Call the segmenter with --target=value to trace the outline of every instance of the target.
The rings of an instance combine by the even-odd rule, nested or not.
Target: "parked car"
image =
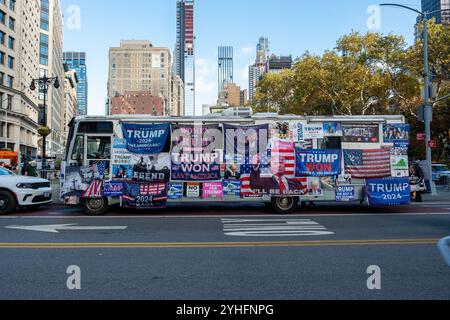
[[[36,208],[42,205],[48,204],[52,202],[52,190],[49,181],[44,179],[18,175],[4,168],[0,168],[0,215],[3,215],[13,213],[17,207],[32,207]]]
[[[442,179],[440,178],[447,177],[449,180],[450,178],[450,170],[447,165],[441,164],[433,164],[432,167],[433,181],[438,181]]]

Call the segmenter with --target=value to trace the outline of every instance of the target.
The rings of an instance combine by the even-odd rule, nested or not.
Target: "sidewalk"
[[[422,204],[428,204],[445,205],[448,203],[450,206],[450,191],[438,191],[438,194],[435,196],[430,195],[432,194],[427,194],[423,195],[423,200]]]

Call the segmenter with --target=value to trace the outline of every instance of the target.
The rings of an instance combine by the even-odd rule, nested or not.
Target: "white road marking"
[[[63,224],[59,225],[48,225],[26,226],[6,226],[5,229],[12,229],[26,231],[31,231],[51,233],[59,233],[59,231],[90,231],[119,230],[123,230],[127,229],[127,226],[78,226],[75,224]]]
[[[325,227],[309,219],[221,219],[223,226],[223,231],[226,236],[243,237],[283,237],[306,236],[315,236],[332,235],[335,233],[330,231]]]

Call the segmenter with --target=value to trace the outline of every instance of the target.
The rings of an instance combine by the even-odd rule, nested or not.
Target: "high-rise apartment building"
[[[143,114],[155,116],[165,116],[164,100],[160,97],[153,96],[152,94],[147,91],[128,91],[123,95],[122,95],[111,98],[111,102],[110,115],[122,115],[124,114],[137,115]]]
[[[39,114],[39,124],[48,126],[51,130],[51,134],[47,138],[46,151],[46,155],[50,157],[60,155],[64,152],[62,142],[61,127],[63,107],[63,93],[64,87],[62,84],[65,77],[65,72],[63,64],[63,17],[59,0],[41,0],[40,37],[40,56],[39,77],[47,76],[48,77],[58,77],[61,84],[59,88],[50,87],[46,96],[45,107],[44,111],[44,93],[40,91]],[[46,119],[43,118],[45,113]]]
[[[243,106],[247,104],[247,90],[241,90],[241,87],[233,83],[228,83],[224,85],[224,88],[219,95],[218,104],[219,106],[230,107],[238,107]]]
[[[279,73],[283,70],[292,68],[293,61],[291,55],[287,56],[277,56],[273,54],[274,55],[271,55],[268,61],[268,72],[271,73],[275,73],[275,74]]]
[[[63,52],[63,58],[64,62],[70,70],[75,70],[77,75],[78,80],[77,89],[77,104],[78,102],[77,111],[78,115],[88,115],[88,79],[87,75],[86,54],[85,52]]]
[[[0,134],[0,149],[6,148],[16,152],[20,152],[21,155],[33,157],[37,155],[38,127],[38,107],[39,97],[38,92],[29,90],[32,79],[38,78],[39,62],[40,7],[40,0],[17,1],[13,0],[0,1]]]
[[[423,0],[421,1],[422,7],[422,12],[433,12],[445,9],[450,10],[450,0]],[[432,15],[435,19],[437,24],[450,24],[450,11],[444,11],[442,12],[437,12]]]
[[[255,63],[249,66],[249,101],[252,102],[254,98],[256,89],[258,83],[262,77],[267,71],[267,64],[270,50],[269,49],[269,42],[268,38],[261,37],[257,45],[256,50],[256,56]]]
[[[156,97],[162,97],[165,107],[164,114],[169,115],[171,111],[178,108],[171,104],[177,104],[172,94],[172,75],[171,71],[172,59],[169,48],[153,47],[150,41],[144,40],[122,40],[120,47],[110,48],[109,55],[109,66],[108,97],[110,100],[114,97],[121,96],[130,91],[145,91]]]
[[[194,0],[177,0],[177,10],[176,41],[174,57],[174,73],[180,77],[184,84],[184,116],[195,116],[195,47],[194,24]]]
[[[234,83],[233,70],[233,47],[229,46],[220,46],[218,49],[218,93],[220,94],[223,90],[225,85],[229,83]]]
[[[62,114],[61,123],[62,136],[61,143],[65,149],[67,145],[67,141],[69,133],[69,124],[72,119],[77,116],[77,107],[78,103],[77,98],[77,87],[79,80],[75,69],[69,70],[68,65],[64,64],[65,69],[64,88],[64,94]]]

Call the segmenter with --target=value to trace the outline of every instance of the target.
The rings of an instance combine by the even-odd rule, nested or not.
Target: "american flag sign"
[[[382,178],[391,176],[391,170],[390,149],[378,149],[376,150],[344,150],[345,171],[355,179],[359,179]]]

